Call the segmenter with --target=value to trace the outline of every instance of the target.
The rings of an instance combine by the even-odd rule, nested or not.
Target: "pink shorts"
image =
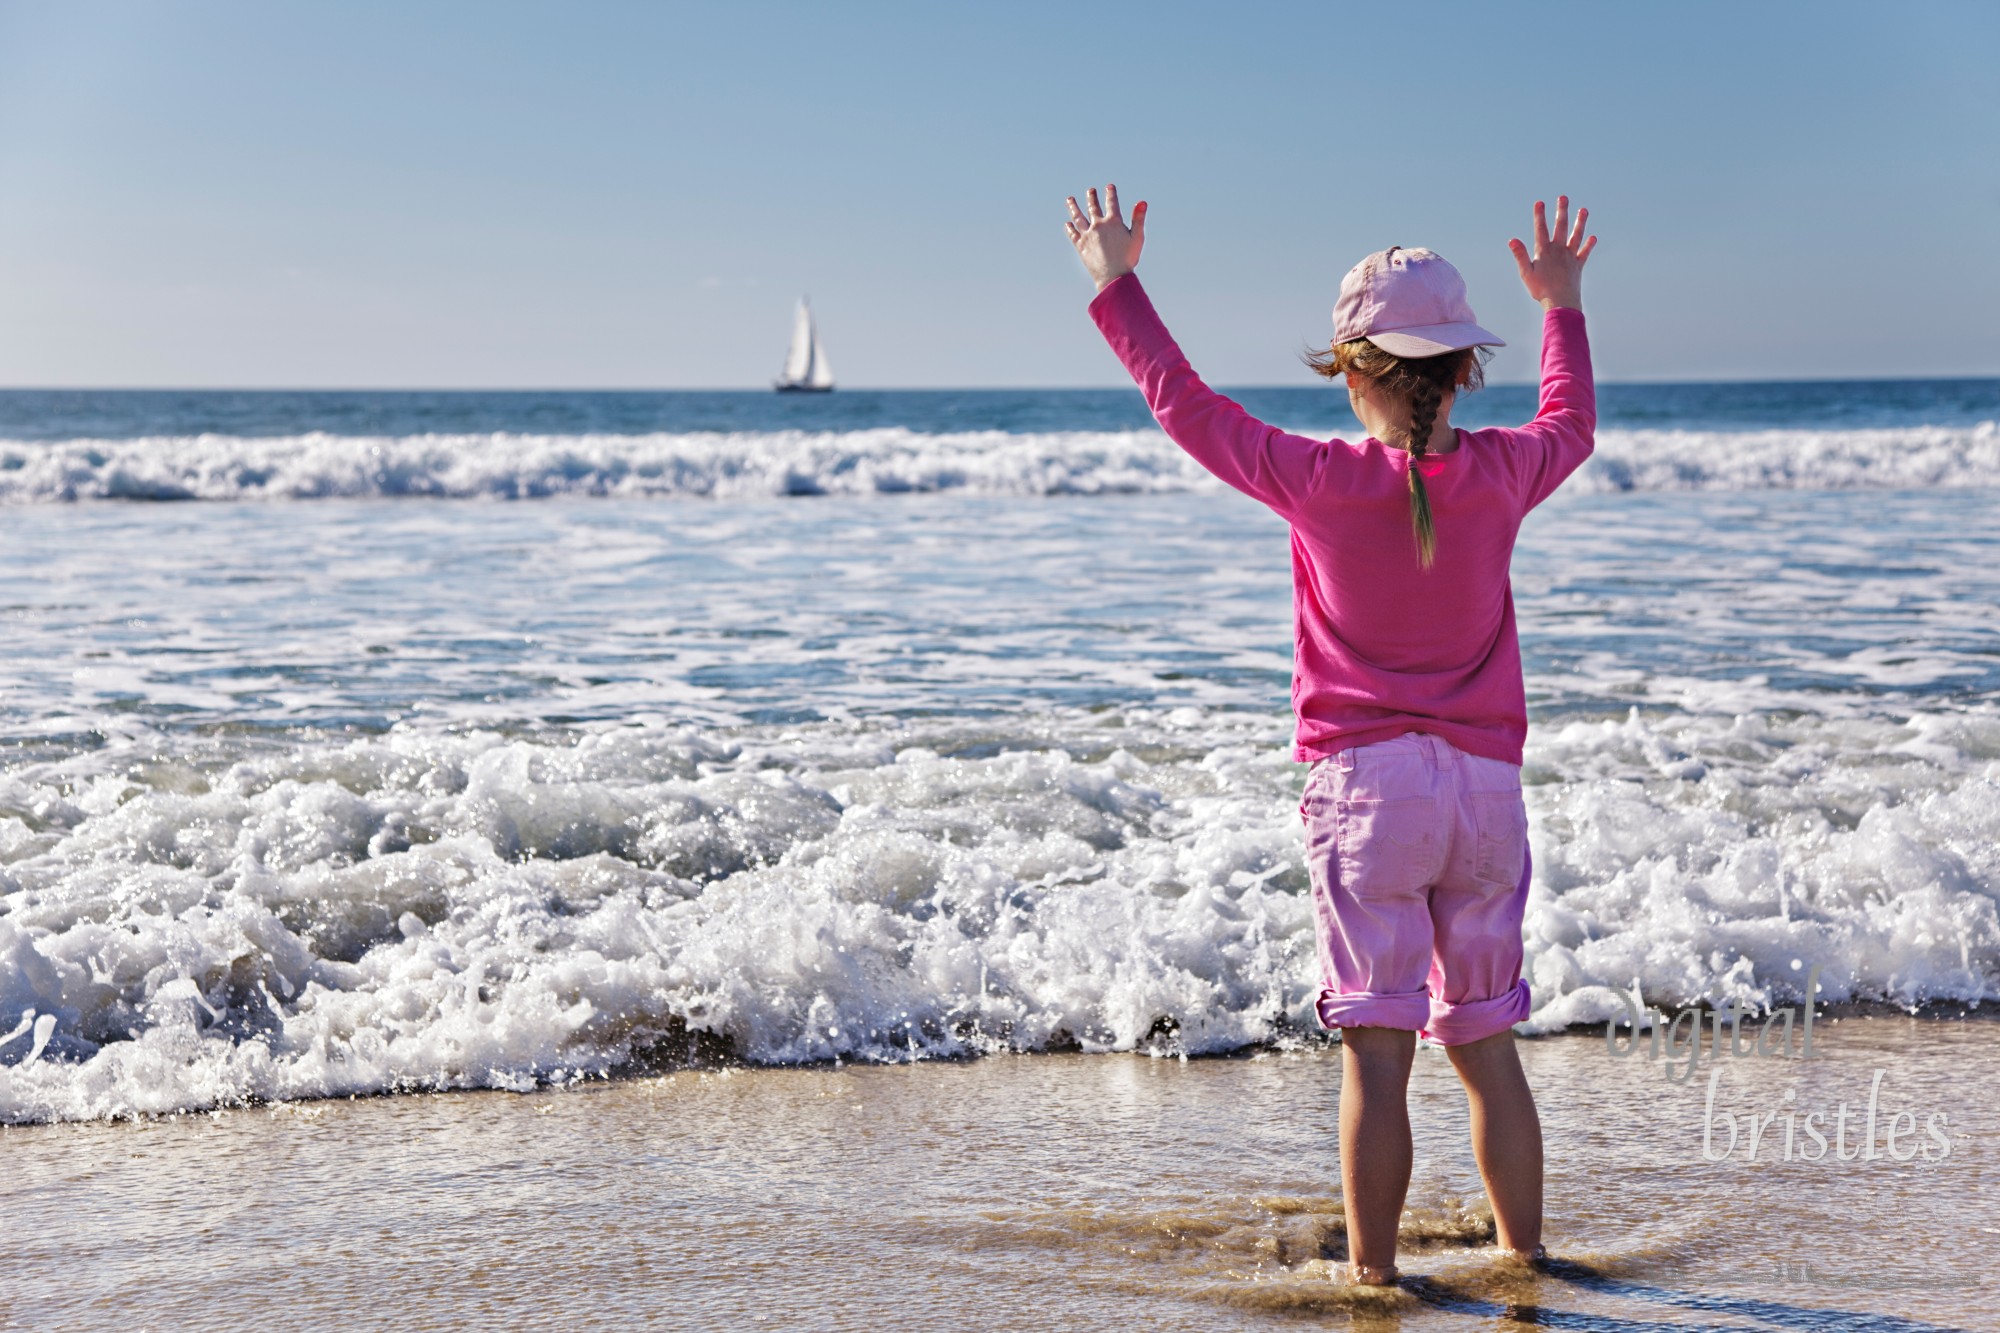
[[[1369,1026],[1413,1030],[1442,1045],[1465,1044],[1508,1029],[1529,1014],[1529,988],[1521,979],[1523,918],[1531,870],[1519,766],[1465,753],[1436,735],[1410,733],[1382,742],[1350,748],[1313,763],[1302,803],[1324,986],[1316,1006],[1325,1028]]]

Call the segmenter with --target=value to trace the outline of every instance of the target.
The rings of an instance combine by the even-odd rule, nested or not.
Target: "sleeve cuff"
[[[1087,307],[1092,319],[1108,339],[1117,331],[1129,330],[1144,322],[1149,315],[1157,321],[1149,299],[1135,272],[1127,273],[1114,280],[1095,296]]]
[[[1095,317],[1101,307],[1107,307],[1133,295],[1135,288],[1138,294],[1143,294],[1136,272],[1128,272],[1115,279],[1095,295],[1088,308]]]

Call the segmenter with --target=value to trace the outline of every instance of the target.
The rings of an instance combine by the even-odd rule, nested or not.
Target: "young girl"
[[[1596,241],[1560,197],[1552,231],[1537,201],[1533,248],[1509,241],[1525,288],[1544,308],[1540,411],[1521,429],[1458,430],[1449,424],[1457,390],[1479,386],[1484,348],[1503,344],[1475,322],[1459,272],[1431,251],[1396,247],[1366,257],[1344,277],[1334,311],[1333,343],[1308,361],[1324,377],[1345,376],[1353,410],[1370,435],[1358,443],[1304,439],[1259,422],[1196,377],[1135,277],[1148,205],[1137,203],[1128,228],[1113,185],[1069,203],[1068,234],[1099,290],[1090,312],[1167,434],[1221,480],[1266,504],[1290,523],[1294,594],[1296,758],[1311,764],[1302,806],[1324,984],[1316,1007],[1322,1025],[1342,1030],[1341,1160],[1353,1282],[1393,1284],[1397,1233],[1413,1162],[1406,1089],[1418,1034],[1444,1046],[1468,1092],[1474,1153],[1495,1214],[1500,1247],[1526,1260],[1541,1258],[1542,1145],[1538,1116],[1514,1047],[1512,1027],[1530,1011],[1522,964],[1522,921],[1531,872],[1520,778],[1526,709],[1508,566],[1519,523],[1592,452],[1595,395],[1579,295],[1582,268]]]

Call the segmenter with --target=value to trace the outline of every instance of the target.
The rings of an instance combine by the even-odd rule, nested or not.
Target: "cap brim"
[[[1368,333],[1366,338],[1385,351],[1397,356],[1418,358],[1437,355],[1476,346],[1505,346],[1504,341],[1478,325],[1471,323],[1450,323],[1386,332]]]

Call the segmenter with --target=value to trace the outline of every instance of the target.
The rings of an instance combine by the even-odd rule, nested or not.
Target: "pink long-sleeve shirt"
[[[1464,751],[1520,764],[1527,711],[1508,568],[1519,524],[1592,453],[1595,422],[1594,389],[1583,314],[1569,308],[1544,316],[1540,410],[1526,426],[1459,432],[1456,451],[1426,457],[1422,465],[1437,534],[1434,565],[1420,569],[1410,513],[1407,452],[1369,438],[1356,443],[1298,437],[1259,421],[1200,380],[1161,321],[1135,274],[1107,285],[1089,307],[1099,328],[1138,385],[1165,433],[1222,481],[1267,505],[1290,524],[1294,591],[1296,759],[1306,761],[1410,732],[1434,733]]]

